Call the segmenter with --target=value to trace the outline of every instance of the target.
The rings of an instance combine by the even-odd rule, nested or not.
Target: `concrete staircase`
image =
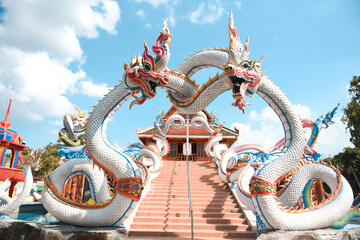
[[[134,219],[128,239],[191,239],[191,220],[189,216],[189,203],[187,181],[187,171],[186,162],[178,161],[164,161],[162,172],[152,183],[150,191],[142,202]],[[214,163],[210,162],[189,162],[192,196],[194,223],[194,239],[255,239],[255,235],[244,213],[230,192],[226,184],[223,183],[218,176],[217,169]]]

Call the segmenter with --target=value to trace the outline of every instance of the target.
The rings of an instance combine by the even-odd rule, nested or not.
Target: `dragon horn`
[[[129,66],[124,58],[124,66],[123,67],[125,71]]]
[[[238,65],[241,61],[240,57],[242,52],[243,46],[241,43],[236,27],[234,27],[233,16],[232,11],[230,11],[229,26],[229,28],[228,26],[230,42],[229,47],[229,59],[233,64]]]
[[[229,36],[230,40],[229,49],[234,49],[234,41],[232,35],[233,37],[231,29],[235,28],[233,26],[233,15],[231,9],[230,11],[229,25],[228,30],[229,28]]]
[[[261,64],[263,59],[265,55],[265,53],[261,58],[259,62],[260,66]]]
[[[144,42],[144,47],[145,49],[143,54],[142,57],[143,62],[145,62],[151,65],[151,70],[155,70],[155,60],[149,53],[149,49],[147,45],[145,39]]]
[[[248,59],[249,55],[250,55],[249,48],[249,38],[248,36],[245,44],[245,50],[243,54],[243,59]]]
[[[152,49],[153,51],[157,56],[155,64],[155,70],[160,72],[164,70],[166,67],[170,57],[170,52],[169,45],[171,41],[172,36],[167,25],[167,19],[165,19],[164,23],[163,32],[161,32],[155,44]]]

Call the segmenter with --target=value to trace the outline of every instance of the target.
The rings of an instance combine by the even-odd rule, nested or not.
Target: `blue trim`
[[[14,160],[12,168],[16,168],[17,162],[18,162],[19,152],[15,152]]]
[[[72,204],[61,199],[57,196],[45,180],[45,183],[47,187],[46,187],[49,192],[49,189],[52,193],[52,196],[55,196],[58,200],[60,202],[66,205],[73,206],[76,208],[83,209],[91,210],[95,210],[99,208],[92,208],[80,206]],[[47,178],[50,180],[50,177]]]
[[[2,131],[6,132],[10,132],[18,134],[17,133],[17,132],[11,129],[5,128],[0,128],[0,133]]]
[[[69,205],[75,206],[77,208],[84,208],[86,207],[83,207],[75,205],[72,204],[64,201],[57,196],[50,187],[47,182],[48,181],[45,181],[46,187],[47,185],[47,190],[49,190],[53,193],[52,195],[56,197],[60,202],[65,203]],[[130,208],[132,205],[134,201],[135,200],[131,200],[131,202],[129,206],[122,216],[114,223],[109,226],[112,226],[119,222],[124,216]],[[95,210],[97,209],[92,209],[87,208],[89,210]],[[48,178],[51,182],[50,176]]]
[[[242,194],[244,196],[248,198],[252,199],[252,197],[250,197],[243,193],[242,192],[240,187],[238,183],[237,188],[238,186],[239,190]],[[242,183],[241,186],[242,188]],[[241,181],[240,182],[241,184]]]
[[[193,100],[190,104],[186,105],[186,107],[190,106],[192,105],[201,94],[198,94]],[[210,86],[214,83],[218,81],[220,79],[218,79],[214,81],[205,87],[202,91],[205,91],[206,88]],[[172,95],[170,91],[170,94],[173,99],[174,100],[179,103],[185,103],[187,102],[183,102],[176,100]],[[231,89],[228,89],[223,92],[230,90]],[[185,107],[185,106],[179,106],[181,107]]]
[[[134,201],[135,200],[131,200],[131,202],[129,206],[122,216],[115,222],[109,226],[112,227],[113,226],[121,220],[125,215],[132,205]]]
[[[255,196],[256,198],[257,205],[260,211],[263,218],[268,224],[271,228],[272,229],[274,229],[274,227],[272,227],[272,226],[268,221],[263,213],[258,201],[258,196],[257,195]]]
[[[185,75],[188,76],[194,69],[203,67],[207,68],[208,67],[214,67],[222,70],[223,69],[218,67],[218,66],[210,64],[204,64],[202,65],[198,65],[191,68]]]
[[[269,95],[264,92],[260,90],[257,91],[260,92],[268,97],[273,103],[277,105],[277,106],[281,111],[287,122],[289,126],[290,134],[290,143],[285,153],[290,149],[292,142],[292,131],[291,126],[287,117],[284,112],[280,107],[277,102],[272,99]],[[281,157],[271,160],[271,161],[261,168],[257,174],[258,177],[259,175],[264,168],[269,164],[281,158],[282,156]],[[284,132],[286,131],[284,125],[285,124],[281,124],[283,125]],[[279,119],[281,119],[277,112],[276,111],[274,112],[278,115]],[[272,108],[270,104],[263,98],[269,105]]]
[[[4,163],[4,159],[6,154],[6,150],[8,149],[4,149],[2,153],[1,162],[0,167],[2,167]]]
[[[171,90],[170,92],[170,94],[172,90],[173,92],[176,92],[182,95],[182,96],[186,96],[184,94],[177,90],[173,88],[167,86],[163,87],[166,88],[170,90]]]
[[[67,180],[73,175],[76,173],[83,173],[85,176],[86,174],[86,176],[91,184],[93,191],[94,196],[94,200],[97,204],[96,196],[95,192],[94,185],[91,178],[86,172],[82,171],[77,171],[70,173],[66,179],[65,180],[63,185],[65,185]]]
[[[133,171],[134,176],[136,176],[136,174],[135,170],[133,166],[126,155],[124,155],[120,152],[116,150],[110,145],[106,142],[103,136],[103,129],[104,123],[107,117],[112,110],[117,106],[118,106],[121,101],[131,94],[131,92],[129,92],[116,103],[107,113],[104,117],[104,118],[101,124],[101,136],[103,141],[108,147],[114,151],[119,154],[126,159],[126,160],[130,165]]]
[[[49,180],[50,184],[54,184],[53,183],[50,176],[48,176],[47,179]]]

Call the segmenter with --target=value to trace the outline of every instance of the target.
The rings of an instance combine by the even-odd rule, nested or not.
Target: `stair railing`
[[[189,216],[191,219],[191,239],[193,240],[194,238],[194,230],[193,211],[192,201],[191,188],[190,176],[189,161],[189,116],[187,113],[186,118],[187,131],[186,136],[186,154],[187,167],[188,183],[188,189],[189,207]]]

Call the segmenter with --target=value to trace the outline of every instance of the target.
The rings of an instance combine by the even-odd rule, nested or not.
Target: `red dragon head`
[[[243,45],[241,44],[239,36],[236,29],[233,25],[233,19],[232,12],[230,12],[229,29],[230,42],[229,51],[229,62],[225,65],[224,70],[229,79],[228,83],[229,83],[232,89],[233,98],[237,100],[231,105],[236,106],[244,112],[244,107],[250,104],[245,102],[245,96],[250,96],[251,98],[255,94],[263,76],[265,73],[260,72],[260,68],[263,57],[261,59],[259,63],[257,63],[257,60],[248,60],[249,54],[249,37],[245,44],[245,50],[242,54],[243,49]]]
[[[139,55],[132,59],[130,66],[125,61],[124,66],[125,71],[124,78],[124,82],[127,87],[132,91],[132,95],[136,98],[130,105],[130,109],[135,103],[140,105],[145,102],[149,98],[153,98],[156,94],[156,88],[165,86],[169,80],[169,76],[166,70],[166,66],[170,58],[170,54],[169,45],[172,37],[167,26],[166,19],[164,25],[163,32],[161,32],[154,46],[152,47],[152,51],[156,54],[156,58],[155,58],[149,54],[149,49],[145,41],[144,42],[145,51],[142,56]],[[141,92],[143,95],[139,98],[134,95]]]

